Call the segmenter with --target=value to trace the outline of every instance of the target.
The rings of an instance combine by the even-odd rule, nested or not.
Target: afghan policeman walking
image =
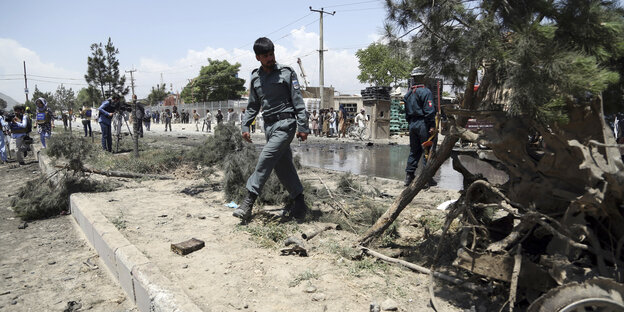
[[[241,206],[232,214],[247,223],[251,218],[253,204],[273,170],[294,201],[294,205],[288,207],[284,210],[283,217],[288,218],[294,218],[298,221],[303,221],[307,212],[307,207],[304,200],[303,187],[293,163],[290,145],[295,136],[305,142],[309,132],[307,115],[296,73],[292,68],[277,64],[275,60],[274,45],[268,38],[263,37],[256,40],[253,47],[257,60],[261,63],[261,67],[253,71],[251,75],[249,102],[242,123],[242,138],[251,143],[250,126],[261,109],[263,113],[265,135],[267,142],[261,152],[254,172],[247,181],[246,187],[248,194]]]
[[[435,115],[436,111],[433,102],[433,93],[424,84],[425,80],[424,71],[413,74],[415,84],[408,90],[404,97],[406,119],[409,124],[410,146],[410,153],[407,161],[406,172],[405,186],[409,186],[415,177],[415,172],[417,168],[423,152],[422,143],[426,141],[430,135],[434,133],[435,127]]]

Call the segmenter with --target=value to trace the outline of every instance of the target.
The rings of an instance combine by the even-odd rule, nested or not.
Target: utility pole
[[[27,83],[26,68],[25,61],[23,61],[24,73],[25,87],[24,92],[25,90],[26,102],[25,102],[26,104],[29,100],[28,95],[29,92]]]
[[[140,126],[139,122],[143,122],[138,120],[137,115],[137,100],[135,95],[133,74],[137,69],[133,69],[125,72],[129,72],[131,77],[132,100],[132,117],[134,133],[133,139],[134,143],[133,152],[135,158],[139,158],[138,143],[138,135],[139,135],[138,131]]]
[[[323,44],[323,14],[329,14],[333,16],[336,12],[334,11],[330,13],[323,10],[323,7],[319,10],[314,10],[310,5],[309,9],[311,11],[320,13],[320,37],[319,60],[319,64],[320,68],[319,73],[319,82],[320,86],[321,102],[320,107],[324,107],[324,60],[323,55],[324,51]]]
[[[133,70],[126,71],[126,73],[130,73],[131,79],[131,87],[133,97],[135,95],[134,86],[134,82],[133,73],[136,72],[136,69],[131,69]]]

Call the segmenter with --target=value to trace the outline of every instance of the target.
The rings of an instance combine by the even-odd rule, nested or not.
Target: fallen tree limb
[[[392,263],[399,264],[411,270],[425,274],[432,274],[436,277],[446,281],[466,288],[470,290],[482,292],[486,292],[490,291],[487,288],[471,283],[459,278],[454,277],[438,272],[434,272],[424,267],[405,261],[398,259],[392,258],[382,254],[374,251],[368,248],[363,246],[358,246],[364,253],[382,260],[388,262]]]
[[[509,304],[509,312],[513,312],[516,299],[517,289],[519,277],[521,269],[522,259],[522,244],[518,244],[516,253],[514,257],[514,265],[512,273],[511,283],[510,287]]]
[[[144,178],[153,179],[166,180],[170,180],[175,179],[170,176],[150,174],[145,174],[125,172],[115,171],[105,171],[91,168],[83,167],[79,171],[90,173],[108,176],[112,177],[131,178]],[[55,165],[56,168],[68,169],[68,166]]]
[[[438,151],[416,179],[406,188],[401,193],[399,197],[394,201],[392,205],[358,240],[358,245],[366,246],[376,237],[383,233],[396,219],[402,211],[424,187],[432,178],[444,161],[446,161],[450,156],[453,148],[458,139],[457,136],[450,135],[445,137]]]

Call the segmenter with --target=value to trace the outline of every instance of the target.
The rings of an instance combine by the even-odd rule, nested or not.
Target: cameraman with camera
[[[99,113],[98,121],[101,127],[102,137],[102,148],[106,151],[112,152],[112,136],[111,129],[112,119],[115,112],[120,104],[120,95],[113,94],[111,99],[105,100],[98,109]]]
[[[22,105],[15,105],[14,108],[14,115],[8,115],[12,118],[9,124],[9,127],[12,134],[12,138],[15,139],[17,159],[20,165],[27,165],[24,161],[24,157],[28,147],[25,141],[30,130],[28,127],[28,117],[24,113],[26,108]]]

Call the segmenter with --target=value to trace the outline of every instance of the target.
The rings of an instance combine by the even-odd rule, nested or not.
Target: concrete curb
[[[168,312],[175,311],[202,312],[183,291],[182,289],[165,277],[155,264],[150,261],[146,256],[124,237],[110,221],[104,217],[90,201],[88,195],[84,193],[78,193],[70,195],[70,207],[73,218],[77,227],[81,229],[90,243],[103,261],[111,274],[116,280],[127,295],[136,305],[141,312]],[[55,171],[49,158],[36,147],[33,152],[38,156],[40,170],[48,176],[52,175]],[[54,180],[58,181],[60,177],[58,173]]]

